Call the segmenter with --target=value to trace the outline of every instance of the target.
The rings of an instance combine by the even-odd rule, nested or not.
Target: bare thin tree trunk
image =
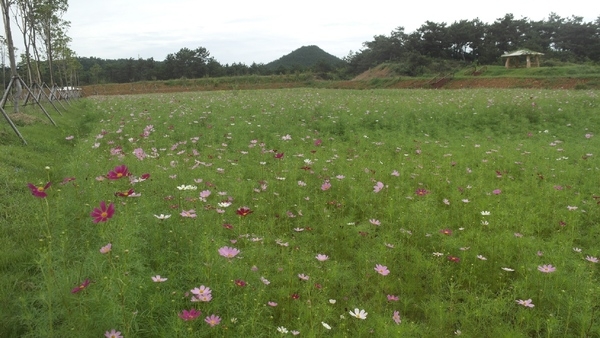
[[[7,45],[11,67],[11,74],[14,80],[18,76],[14,48],[10,24],[10,13],[9,9],[10,5],[10,0],[0,0],[0,4],[2,8],[2,11]],[[20,81],[13,81],[17,83],[16,92],[14,96],[14,111],[16,114],[19,110],[19,101],[21,93],[21,86]]]

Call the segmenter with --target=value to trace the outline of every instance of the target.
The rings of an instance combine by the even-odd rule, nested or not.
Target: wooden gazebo
[[[506,58],[505,65],[506,68],[519,67],[519,59],[524,56],[526,57],[526,67],[529,68],[533,65],[531,59],[533,56],[534,62],[534,66],[539,67],[540,65],[540,56],[545,54],[538,52],[532,51],[528,49],[521,49],[516,51],[515,51],[501,55],[502,58]]]

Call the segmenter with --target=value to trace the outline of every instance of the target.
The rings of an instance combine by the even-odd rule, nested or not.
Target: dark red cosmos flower
[[[129,189],[128,191],[118,192],[115,193],[115,196],[120,197],[127,197],[135,193],[133,189]]]
[[[40,186],[38,187],[32,184],[33,183],[28,183],[28,187],[30,190],[33,196],[40,198],[45,198],[47,195],[45,191],[46,190],[51,186],[51,182],[48,182],[44,187]]]
[[[441,232],[439,233],[443,233],[442,234],[450,236],[452,234],[452,230],[450,229],[443,229],[439,231]]]
[[[282,159],[284,157],[284,153],[283,152],[281,153],[277,153],[273,156],[277,159]]]
[[[456,263],[460,262],[460,258],[455,256],[450,255],[450,256],[447,257],[448,260],[452,262]]]
[[[148,173],[144,173],[146,174],[141,175],[141,179],[145,180],[149,178],[150,176],[150,174]]]
[[[72,293],[74,294],[79,292],[87,288],[90,283],[91,282],[89,278],[87,279],[86,279],[78,286],[72,289],[71,292]]]
[[[425,189],[417,189],[415,192],[416,195],[420,196],[424,196],[428,194],[430,194],[428,193],[430,192]]]
[[[314,145],[316,146],[320,146],[322,144],[322,140],[320,139],[318,139],[314,141]]]
[[[233,229],[233,226],[230,224],[226,223],[222,225],[224,226],[223,227],[227,229],[231,229],[229,230]]]
[[[250,208],[243,206],[245,207],[241,207],[236,210],[236,213],[241,216],[246,216],[253,212],[253,211],[249,209]]]
[[[299,299],[299,297],[300,297],[298,293],[295,293],[291,295],[291,298],[295,300]]]
[[[238,279],[236,281],[235,279],[235,284],[238,286],[242,287],[246,286],[246,282],[242,280]]]
[[[75,180],[77,178],[73,177],[67,177],[66,179],[65,177],[61,183],[61,185],[63,185],[67,184],[67,183]]]
[[[109,172],[106,177],[109,179],[114,180],[120,179],[120,178],[129,176],[131,175],[126,165],[119,165]]]

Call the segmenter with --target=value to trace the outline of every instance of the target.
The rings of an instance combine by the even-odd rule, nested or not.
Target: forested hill
[[[267,69],[276,70],[279,68],[286,69],[292,69],[297,68],[302,69],[311,68],[320,63],[334,68],[344,63],[341,59],[326,52],[317,46],[313,45],[308,46],[304,46],[276,60],[266,64]]]

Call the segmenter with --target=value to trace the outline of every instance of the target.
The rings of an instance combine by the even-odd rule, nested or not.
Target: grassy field
[[[24,147],[5,122],[0,129],[0,241],[1,293],[0,330],[1,337],[99,337],[103,336],[146,337],[267,337],[297,335],[307,337],[592,337],[600,335],[598,312],[600,303],[598,227],[600,192],[598,187],[600,120],[597,90],[379,90],[283,89],[255,91],[221,91],[121,96],[95,96],[75,102],[59,115],[49,109],[57,128],[32,106],[15,121],[29,145]]]

